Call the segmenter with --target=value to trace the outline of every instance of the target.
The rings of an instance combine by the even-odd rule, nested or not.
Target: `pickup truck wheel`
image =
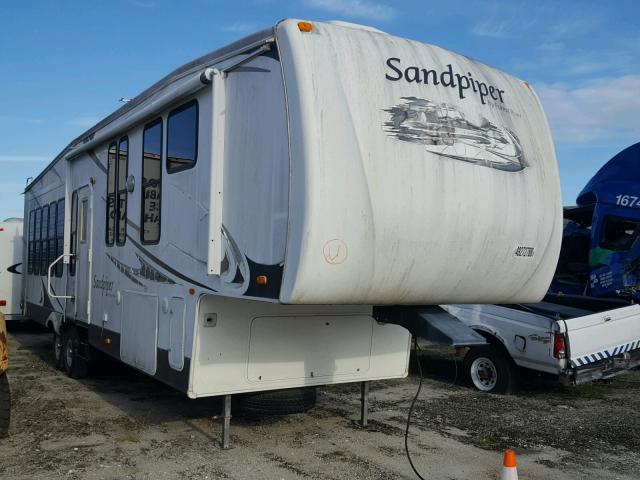
[[[11,407],[11,400],[9,384],[6,373],[2,373],[0,376],[0,438],[3,438],[8,435],[10,421]]]
[[[56,369],[60,370],[64,370],[63,359],[63,349],[64,351],[63,342],[63,338],[60,333],[54,332],[53,335],[53,343],[52,347],[54,363]]]
[[[76,327],[71,327],[63,333],[64,346],[63,357],[64,369],[69,377],[76,379],[83,378],[85,377],[88,371],[88,358],[86,358],[86,347],[83,343]]]
[[[515,382],[515,369],[513,364],[509,358],[492,346],[471,348],[464,359],[464,363],[465,369],[473,386],[478,390],[483,392],[508,394],[512,392]]]

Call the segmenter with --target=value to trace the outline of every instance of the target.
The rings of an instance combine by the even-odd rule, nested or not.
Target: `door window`
[[[80,243],[85,243],[87,238],[87,226],[88,204],[88,199],[83,199],[81,203],[79,214],[79,230],[78,237]]]
[[[622,251],[629,250],[634,244],[640,233],[640,222],[635,220],[624,218],[608,217],[605,219],[600,246],[607,249],[618,251]]]

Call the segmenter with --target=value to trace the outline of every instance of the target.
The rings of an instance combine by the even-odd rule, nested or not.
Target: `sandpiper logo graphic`
[[[437,155],[504,171],[514,172],[522,170],[527,166],[519,139],[511,130],[497,125],[485,118],[481,118],[479,122],[473,122],[467,119],[464,113],[455,106],[444,103],[436,103],[429,100],[413,97],[402,97],[403,102],[385,110],[389,115],[389,120],[384,124],[386,133],[402,141],[424,145],[426,150]]]
[[[413,83],[438,86],[441,85],[445,87],[456,88],[460,99],[464,99],[466,94],[475,94],[479,97],[482,104],[487,104],[486,100],[491,99],[497,102],[504,103],[504,95],[505,91],[495,86],[476,80],[469,71],[466,75],[454,72],[451,64],[447,64],[445,70],[441,72],[424,67],[412,66],[402,67],[401,59],[394,57],[386,59],[386,64],[389,69],[385,76],[388,80],[397,81],[403,79],[409,83]]]

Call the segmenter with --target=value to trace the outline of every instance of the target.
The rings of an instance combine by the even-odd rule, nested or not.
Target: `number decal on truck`
[[[621,206],[630,207],[635,207],[640,208],[640,197],[631,195],[616,195],[616,204]]]

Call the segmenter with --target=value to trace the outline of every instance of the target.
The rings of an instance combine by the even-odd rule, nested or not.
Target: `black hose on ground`
[[[423,382],[423,374],[419,356],[417,353],[421,351],[418,345],[417,338],[414,338],[414,347],[416,351],[416,358],[418,366],[419,376],[419,383],[418,388],[414,397],[411,403],[407,418],[407,421],[404,439],[405,451],[407,458],[412,469],[416,475],[420,480],[426,480],[418,471],[413,462],[409,451],[408,444],[408,437],[410,428],[411,418],[415,404],[420,394]]]

